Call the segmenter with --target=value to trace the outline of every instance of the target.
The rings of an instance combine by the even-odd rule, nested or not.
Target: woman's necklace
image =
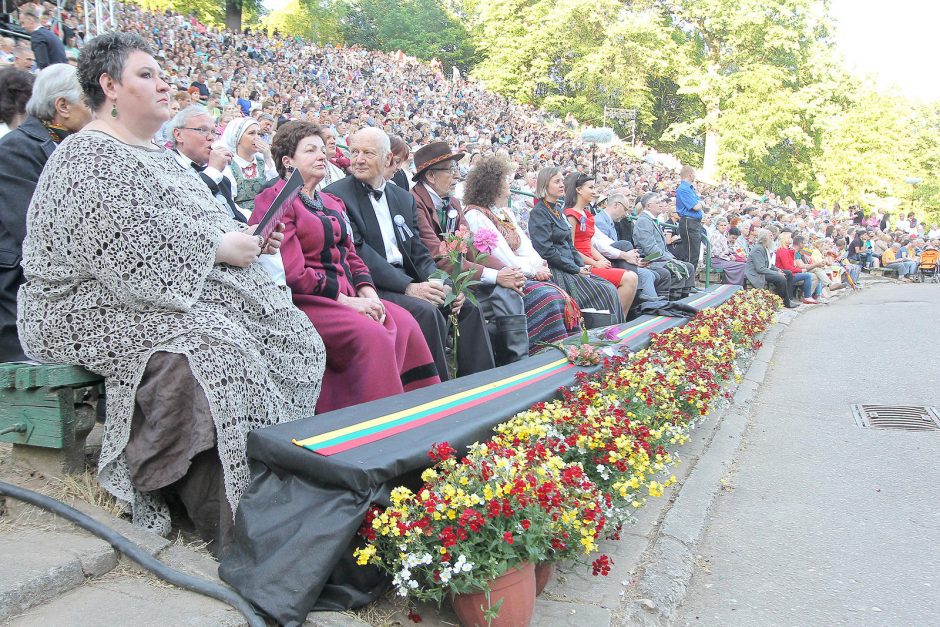
[[[561,213],[558,210],[556,206],[557,202],[555,203],[549,203],[548,198],[544,198],[540,200],[548,209],[551,214],[558,219],[562,219]]]

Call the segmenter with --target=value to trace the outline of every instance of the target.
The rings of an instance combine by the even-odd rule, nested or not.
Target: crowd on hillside
[[[374,400],[520,360],[581,329],[618,323],[640,313],[695,314],[683,299],[696,291],[696,275],[706,260],[732,283],[775,289],[790,307],[798,289],[804,303],[815,304],[880,261],[907,280],[936,252],[940,228],[928,229],[911,217],[893,226],[888,216],[810,206],[766,193],[759,198],[729,184],[704,185],[690,166],[675,168],[654,151],[633,158],[620,146],[591,147],[578,138],[576,124],[487,93],[480,85],[406,56],[316,45],[298,38],[214,31],[188,16],[149,13],[129,4],[118,8],[122,30],[83,42],[74,30],[68,42],[83,48],[77,61],[12,49],[11,67],[0,69],[0,109],[5,135],[0,141],[0,312],[2,357],[80,364],[107,376],[108,416],[100,466],[103,485],[134,505],[135,520],[162,530],[167,520],[160,494],[175,492],[206,536],[222,549],[231,537],[231,511],[247,484],[244,439],[250,429]],[[69,37],[40,6],[20,7],[27,30],[50,51],[50,37]],[[296,182],[273,231],[258,226],[280,195]]]

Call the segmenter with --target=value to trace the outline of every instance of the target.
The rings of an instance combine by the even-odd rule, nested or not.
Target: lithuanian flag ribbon
[[[565,359],[560,359],[529,371],[426,403],[301,440],[293,439],[292,443],[324,455],[332,455],[418,427],[481,404],[575,367]]]

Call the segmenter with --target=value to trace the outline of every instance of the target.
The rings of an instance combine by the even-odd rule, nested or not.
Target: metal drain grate
[[[940,414],[935,407],[918,406],[862,405],[852,405],[852,411],[858,426],[864,428],[911,431],[940,431]]]

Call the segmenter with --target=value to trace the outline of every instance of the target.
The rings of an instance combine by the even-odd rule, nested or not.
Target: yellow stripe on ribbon
[[[447,404],[497,388],[503,387],[521,379],[527,378],[568,363],[567,359],[563,358],[535,369],[518,374],[506,379],[497,381],[455,394],[437,399],[415,407],[411,407],[400,411],[301,440],[295,440],[294,443],[300,446],[308,447],[372,427],[379,426],[422,411],[432,410]]]

